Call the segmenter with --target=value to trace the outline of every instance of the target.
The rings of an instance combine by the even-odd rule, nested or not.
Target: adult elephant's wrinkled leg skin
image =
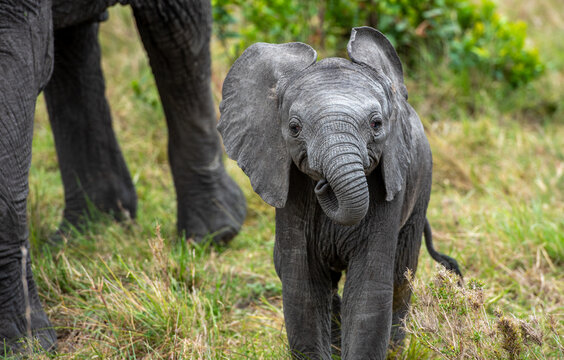
[[[98,209],[104,212],[112,213],[119,219],[130,217],[135,217],[137,204],[136,192],[112,128],[112,121],[109,106],[105,96],[105,85],[100,60],[100,47],[98,41],[98,23],[90,22],[55,30],[55,63],[52,77],[45,90],[45,97],[55,141],[65,192],[65,204],[63,228],[70,224],[76,226],[87,216],[90,202]]]
[[[164,0],[160,1],[134,0],[132,5],[139,32],[150,60],[151,67],[157,83],[169,130],[169,157],[177,193],[178,219],[178,231],[198,242],[208,234],[212,235],[215,241],[226,242],[236,235],[244,219],[246,211],[245,199],[240,189],[227,174],[223,166],[220,140],[216,128],[217,120],[211,90],[211,63],[209,50],[211,31],[211,6],[209,1]]]
[[[7,2],[0,0],[0,358],[5,354],[5,350],[18,352],[23,346],[21,339],[27,337],[35,338],[44,349],[50,349],[54,347],[56,336],[41,306],[32,274],[29,252],[26,205],[29,186],[28,178],[31,161],[31,147],[34,111],[37,95],[46,82],[51,72],[52,56],[52,32],[50,8],[50,1]]]

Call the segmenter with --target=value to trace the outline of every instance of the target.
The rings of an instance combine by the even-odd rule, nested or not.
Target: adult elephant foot
[[[183,234],[191,241],[200,242],[211,238],[216,243],[226,244],[237,235],[246,215],[246,200],[240,188],[227,174],[221,164],[216,170],[207,174],[200,173],[194,177],[194,183],[183,191],[178,190],[178,234]]]
[[[99,212],[110,214],[115,220],[120,221],[132,219],[136,218],[137,204],[137,197],[135,189],[126,170],[121,173],[109,173],[101,176],[97,179],[91,179],[83,186],[78,186],[75,193],[71,194],[65,194],[65,208],[60,229],[68,229],[70,225],[79,229],[83,226],[85,222],[96,217],[96,213]]]
[[[111,215],[117,221],[123,221],[135,218],[137,209],[137,196],[133,185],[126,171],[120,177],[119,174],[107,174],[96,179],[90,179],[87,183],[74,186],[67,186],[65,189],[65,208],[63,214],[63,218],[58,228],[49,238],[49,242],[53,244],[59,244],[75,230],[80,232],[84,231],[90,221],[95,221],[102,213]]]
[[[39,351],[54,351],[56,342],[56,335],[40,303],[36,288],[31,271],[30,259],[26,248],[22,248],[22,253],[18,252],[17,256],[11,256],[12,260],[0,265],[0,300],[0,357],[6,356],[11,353],[20,354]],[[4,289],[10,289],[9,294],[4,293]],[[22,265],[22,258],[26,260]]]
[[[21,317],[11,318],[0,318],[0,357],[7,356],[11,354],[21,354],[45,351],[54,351],[56,347],[56,334],[42,309],[40,308],[31,311],[30,316],[30,331],[28,331],[28,323],[26,319]],[[31,334],[31,339],[28,335]]]

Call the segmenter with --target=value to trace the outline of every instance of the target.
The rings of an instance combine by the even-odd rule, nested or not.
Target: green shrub
[[[216,33],[220,40],[228,45],[231,57],[236,57],[249,45],[258,41],[278,43],[292,41],[301,41],[311,44],[325,55],[343,55],[352,27],[366,25],[374,27],[386,34],[398,51],[403,60],[417,66],[419,54],[426,50],[435,61],[444,58],[455,71],[480,71],[495,80],[504,81],[515,87],[529,82],[542,73],[543,67],[536,50],[525,47],[526,25],[522,22],[511,22],[502,17],[491,0],[485,0],[478,4],[468,0],[389,0],[385,1],[363,0],[326,0],[322,1],[304,0],[260,0],[249,2],[242,0],[213,0]]]

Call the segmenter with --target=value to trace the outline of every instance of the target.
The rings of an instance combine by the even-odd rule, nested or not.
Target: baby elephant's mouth
[[[370,162],[369,166],[364,168],[364,172],[366,176],[370,175],[379,164],[380,160],[380,156],[373,156],[371,155],[369,156]]]

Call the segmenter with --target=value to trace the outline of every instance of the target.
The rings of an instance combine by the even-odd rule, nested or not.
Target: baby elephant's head
[[[219,130],[222,134],[228,155],[235,159],[248,176],[255,191],[268,203],[276,207],[284,207],[289,187],[289,172],[292,162],[301,171],[316,181],[315,191],[319,203],[327,216],[339,224],[352,225],[363,219],[368,209],[369,201],[367,177],[379,164],[385,184],[386,200],[391,201],[404,184],[402,167],[406,153],[402,120],[407,93],[404,85],[401,63],[391,44],[380,32],[367,27],[353,29],[347,51],[352,61],[339,58],[331,58],[316,62],[317,54],[311,47],[303,43],[273,44],[257,43],[248,48],[234,64],[224,82]]]

